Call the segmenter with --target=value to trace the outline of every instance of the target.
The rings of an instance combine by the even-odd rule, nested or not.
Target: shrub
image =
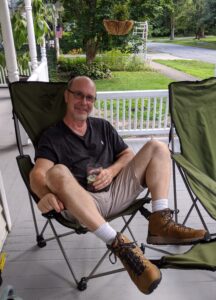
[[[113,71],[121,71],[125,70],[125,67],[127,63],[127,60],[129,56],[129,54],[125,53],[124,54],[119,50],[117,50],[113,49],[113,50],[105,52],[106,53],[102,54],[100,58],[97,58],[101,61],[108,65],[109,69]]]
[[[136,71],[147,70],[151,69],[149,67],[140,56],[134,55],[132,55],[128,53],[123,53],[119,50],[110,50],[112,51],[108,51],[103,54],[102,54],[100,58],[97,58],[97,60],[101,61],[108,65],[109,69],[112,71]]]
[[[68,58],[62,58],[62,56],[59,60],[58,65],[58,70],[62,71],[67,73],[68,77],[79,76],[83,76],[81,75],[87,76],[93,79],[99,79],[110,78],[111,76],[111,72],[107,65],[105,63],[101,62],[93,62],[92,64],[88,65],[86,64],[85,59],[86,58],[78,58],[74,59]]]

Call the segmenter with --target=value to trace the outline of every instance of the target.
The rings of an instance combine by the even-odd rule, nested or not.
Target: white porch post
[[[45,63],[46,66],[44,70],[44,76],[43,74],[44,80],[45,81],[49,81],[49,75],[47,61],[46,46],[46,41],[44,37],[43,42],[43,43],[41,47],[41,60],[44,64]]]
[[[8,74],[9,82],[19,81],[19,74],[17,62],[16,53],[13,37],[12,29],[11,25],[9,9],[7,0],[0,0],[0,18],[2,33],[4,44],[4,48],[6,63]]]
[[[34,27],[32,13],[32,9],[31,0],[25,0],[25,6],[27,22],[28,40],[29,44],[29,48],[31,60],[31,66],[32,70],[34,70],[36,69],[38,65],[37,58],[37,53],[35,37]]]

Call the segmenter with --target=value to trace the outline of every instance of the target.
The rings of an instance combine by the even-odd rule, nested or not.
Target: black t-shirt
[[[40,158],[48,159],[56,164],[60,163],[68,167],[71,172],[83,187],[87,189],[87,179],[86,181],[87,174],[87,165],[90,163],[98,163],[104,168],[106,168],[112,164],[116,160],[116,156],[128,147],[109,122],[103,119],[89,117],[87,120],[87,130],[84,136],[80,136],[75,133],[62,121],[46,130],[42,135],[36,149],[35,159]]]

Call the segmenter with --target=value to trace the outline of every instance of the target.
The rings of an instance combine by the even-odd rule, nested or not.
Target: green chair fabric
[[[173,154],[173,158],[176,162],[183,170],[188,181],[191,189],[211,216],[212,218],[216,219],[216,141],[215,137],[216,127],[216,78],[210,78],[206,80],[194,82],[174,82],[169,85],[170,107],[171,118],[180,142],[181,154]]]
[[[20,122],[23,126],[32,142],[35,146],[43,130],[44,130],[61,119],[65,112],[66,107],[64,99],[64,91],[68,83],[62,82],[53,83],[49,82],[13,82],[9,87],[14,111]]]
[[[169,268],[190,269],[200,269],[212,271],[216,271],[216,241],[215,239],[211,241],[206,243],[200,243],[196,245],[195,245],[188,251],[182,254],[169,256],[164,256],[161,260],[161,268]]]

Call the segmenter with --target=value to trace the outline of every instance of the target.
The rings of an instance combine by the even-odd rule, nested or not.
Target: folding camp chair
[[[69,260],[62,245],[61,238],[70,234],[84,234],[88,231],[77,222],[73,223],[64,218],[62,215],[53,211],[44,215],[45,219],[45,224],[40,232],[39,230],[34,207],[34,202],[38,203],[38,198],[31,190],[29,183],[29,174],[33,166],[33,163],[29,155],[25,156],[20,136],[19,121],[26,131],[34,146],[36,146],[37,142],[42,131],[62,118],[65,111],[65,105],[63,93],[66,87],[66,83],[23,82],[16,82],[9,85],[13,108],[13,113],[18,147],[20,154],[17,158],[18,167],[28,190],[30,202],[36,233],[37,243],[39,247],[44,247],[48,241],[56,239],[74,280],[79,290],[86,290],[88,280],[102,276],[125,270],[123,268],[101,273],[96,273],[99,267],[107,255],[109,251],[105,253],[90,273],[86,276],[78,280],[74,272],[73,266]],[[161,252],[167,254],[158,260],[151,260],[161,268],[195,268],[211,270],[216,270],[216,251],[211,251],[216,249],[216,241],[212,239],[211,243],[205,244],[198,244],[185,254],[180,255],[166,255],[170,254],[162,249]],[[113,218],[122,217],[124,221],[124,225],[121,231],[122,232],[127,228],[129,231],[134,241],[136,241],[129,227],[129,225],[139,210],[144,217],[148,218],[150,212],[143,206],[151,200],[147,193],[144,197],[136,202],[137,203]],[[58,234],[56,230],[56,222],[73,231],[62,234]],[[54,234],[52,238],[44,239],[45,230],[49,224]],[[140,247],[144,250],[147,245]],[[209,252],[212,255],[203,255]]]
[[[195,208],[204,227],[209,233],[212,238],[215,234],[210,232],[198,204],[200,202],[203,207],[214,220],[216,220],[216,141],[215,137],[216,127],[216,78],[210,78],[199,82],[174,82],[169,85],[169,93],[171,120],[171,137],[173,154],[174,170],[176,165],[182,177],[191,198],[192,204],[183,222],[184,225],[191,214],[192,210]],[[175,153],[175,131],[179,139],[180,147],[180,153]],[[176,191],[175,175],[174,171],[174,188]],[[175,202],[177,207],[177,199]]]
[[[20,122],[28,135],[34,146],[36,146],[42,131],[58,121],[64,116],[65,110],[64,91],[66,87],[66,83],[25,82],[16,82],[9,85],[9,87],[13,106],[13,112],[18,149],[20,154],[17,158],[17,161],[20,172],[28,190],[29,197],[36,233],[37,243],[39,247],[45,247],[48,240],[56,239],[72,275],[74,280],[77,285],[78,289],[83,290],[87,287],[87,281],[90,279],[106,275],[124,270],[125,269],[121,269],[95,274],[98,268],[105,258],[109,251],[107,251],[97,264],[90,274],[78,280],[75,274],[72,266],[66,254],[61,241],[61,237],[68,235],[70,233],[85,234],[88,230],[77,222],[68,221],[62,214],[53,211],[44,215],[46,221],[44,226],[40,232],[39,230],[34,207],[34,202],[38,202],[38,198],[31,190],[29,182],[29,175],[34,165],[29,155],[25,155],[20,135],[19,122]],[[127,228],[135,242],[135,239],[129,225],[132,220],[138,211],[139,209],[144,216],[148,216],[148,212],[143,206],[144,204],[149,202],[148,192],[144,197],[138,200],[135,204],[116,216],[115,216],[107,221],[120,217],[122,217],[124,221],[124,225],[121,231],[122,232]],[[72,231],[59,235],[56,230],[54,220],[66,227],[72,229]],[[55,237],[46,239],[44,237],[45,230],[48,224],[50,225]]]

